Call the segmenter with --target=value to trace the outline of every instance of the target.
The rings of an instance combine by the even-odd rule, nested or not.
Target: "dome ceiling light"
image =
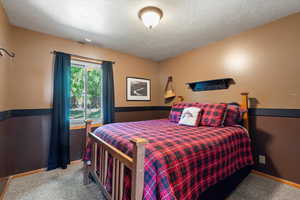
[[[156,7],[151,6],[143,8],[139,11],[138,15],[141,20],[147,28],[151,29],[157,25],[158,25],[163,16],[163,14],[162,10]]]

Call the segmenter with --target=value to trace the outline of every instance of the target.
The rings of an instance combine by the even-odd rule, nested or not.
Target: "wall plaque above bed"
[[[223,79],[218,79],[212,80],[202,81],[187,83],[192,90],[195,91],[204,91],[213,90],[226,89],[230,86],[229,85],[234,83],[233,79],[231,78],[225,78]]]

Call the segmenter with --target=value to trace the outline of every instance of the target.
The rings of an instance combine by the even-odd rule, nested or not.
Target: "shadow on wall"
[[[249,121],[250,125],[250,133],[252,144],[252,148],[253,156],[255,164],[254,169],[274,176],[281,177],[280,174],[273,163],[272,158],[268,155],[270,155],[269,149],[268,151],[270,145],[274,139],[273,135],[263,130],[257,128],[256,121],[257,123],[257,117],[255,114],[251,114],[251,111],[250,113]],[[249,98],[249,108],[254,109],[256,109],[259,103],[258,99],[254,98]],[[278,186],[280,185],[277,184],[276,184],[268,186],[268,191],[275,191]],[[265,156],[266,160],[266,163],[264,164],[259,163],[259,155]]]
[[[249,100],[249,108],[254,108],[254,109],[258,107],[256,106],[260,103],[257,98],[250,97]]]

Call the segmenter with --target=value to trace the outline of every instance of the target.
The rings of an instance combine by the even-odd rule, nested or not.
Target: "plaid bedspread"
[[[211,127],[193,127],[183,126],[170,122],[166,119],[154,120],[137,122],[117,123],[106,125],[95,130],[96,135],[119,149],[123,152],[130,156],[132,155],[132,145],[129,141],[130,138],[141,137],[150,141],[146,146],[145,167],[144,200],[153,200],[160,199],[167,200],[198,199],[199,194],[215,184],[219,181],[231,175],[238,170],[248,165],[252,165],[253,161],[250,144],[250,139],[247,132],[244,128],[236,126],[219,128]],[[130,195],[130,175],[125,176],[125,190],[124,199],[128,199]],[[107,188],[111,187],[108,181]],[[88,160],[88,153],[85,159]]]

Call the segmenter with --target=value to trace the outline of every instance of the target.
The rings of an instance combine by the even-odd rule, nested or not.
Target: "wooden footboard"
[[[90,121],[86,121],[86,141],[85,145],[92,144],[92,152],[91,161],[90,165],[85,164],[84,180],[84,184],[90,184],[90,175],[99,184],[101,189],[105,195],[109,199],[116,200],[120,200],[123,198],[124,174],[124,167],[126,166],[131,172],[132,177],[131,194],[131,200],[141,200],[143,196],[144,180],[144,169],[145,147],[147,140],[140,138],[135,138],[130,141],[133,143],[133,155],[131,158],[119,150],[98,137],[91,132],[91,125],[92,121],[88,120]],[[112,194],[109,194],[105,189],[105,185],[108,172],[108,154],[113,158],[112,173]]]

